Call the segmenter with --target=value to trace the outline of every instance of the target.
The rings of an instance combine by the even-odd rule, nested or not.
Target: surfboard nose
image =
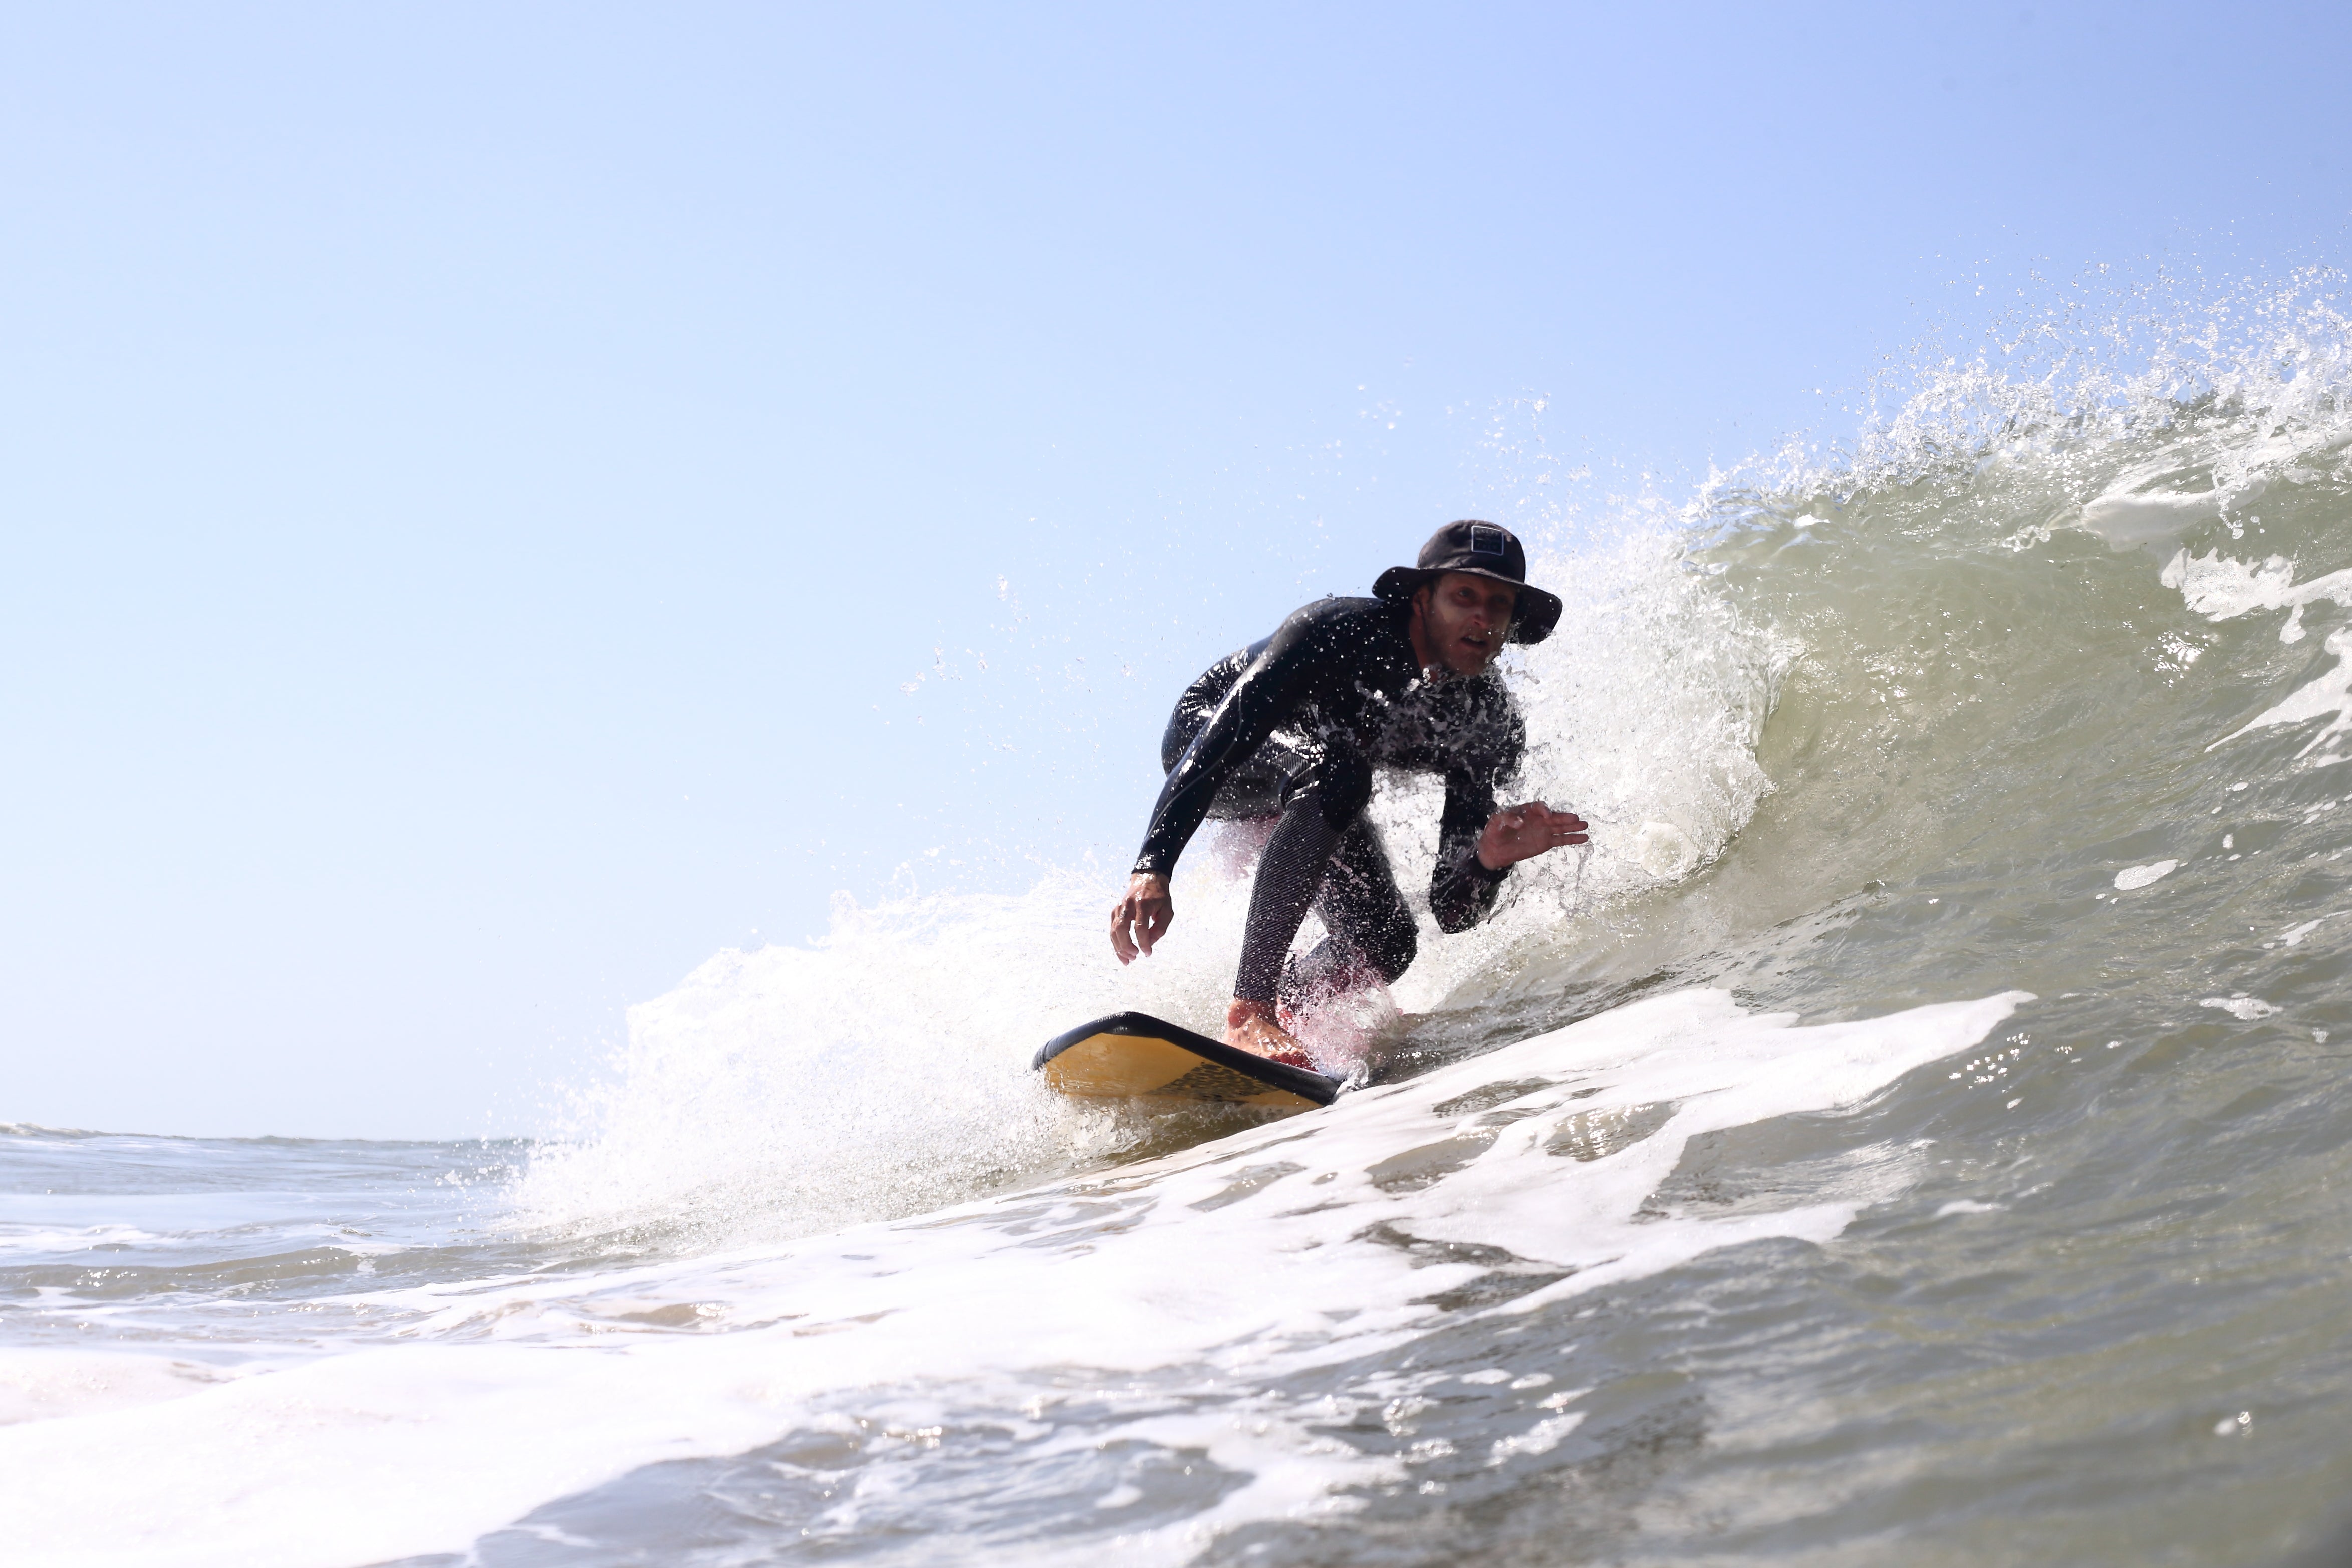
[[[1098,1019],[1061,1035],[1042,1047],[1032,1064],[1057,1091],[1084,1099],[1135,1098],[1232,1103],[1301,1110],[1330,1103],[1343,1087],[1338,1079],[1262,1058],[1147,1015],[1125,1011]]]

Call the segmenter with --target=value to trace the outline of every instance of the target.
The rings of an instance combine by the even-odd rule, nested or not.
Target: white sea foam
[[[2208,748],[2209,752],[2261,729],[2291,725],[2324,717],[2329,721],[2315,731],[2296,755],[2306,756],[2337,736],[2352,732],[2352,626],[2331,633],[2322,647],[2337,663]]]
[[[1498,1466],[1517,1456],[1547,1454],[1572,1433],[1584,1418],[1584,1413],[1577,1412],[1541,1419],[1526,1432],[1493,1441],[1490,1450],[1489,1466]]]
[[[1177,1563],[1228,1524],[1350,1507],[1338,1489],[1392,1479],[1398,1466],[1315,1433],[1345,1410],[1292,1408],[1267,1385],[1286,1373],[1391,1352],[1450,1316],[1440,1298],[1496,1269],[1552,1280],[1493,1311],[1508,1315],[1751,1240],[1834,1238],[1859,1199],[1821,1191],[1798,1206],[1709,1219],[1642,1214],[1691,1137],[1772,1117],[1857,1106],[1911,1068],[1977,1046],[2023,998],[2021,993],[1816,1027],[1741,1012],[1724,992],[1698,989],[1657,997],[1402,1084],[1360,1091],[1327,1110],[1088,1180],[821,1237],[586,1277],[550,1273],[436,1285],[360,1299],[406,1321],[402,1343],[328,1357],[155,1405],[0,1429],[0,1498],[16,1563],[87,1568],[337,1565],[453,1550],[544,1503],[664,1459],[735,1453],[837,1416],[845,1398],[878,1428],[920,1434],[947,1408],[1048,1426],[1074,1375],[1115,1391],[1122,1374],[1158,1373],[1158,1394],[1072,1430],[1069,1442],[1195,1447],[1251,1480],[1181,1525],[1122,1539],[1129,1561]],[[1574,1417],[1541,1415],[1511,1444],[1535,1454],[1568,1435]],[[1502,1249],[1470,1264],[1430,1252],[1444,1242]],[[1339,1403],[1392,1396],[1378,1373]]]
[[[2287,608],[2293,612],[2279,631],[2280,641],[2292,644],[2305,637],[2301,616],[2305,606],[2322,600],[2352,607],[2352,568],[2327,574],[2297,585],[2294,581],[2294,563],[2274,554],[2255,564],[2234,559],[2217,550],[2202,556],[2191,556],[2185,547],[2173,556],[2158,576],[2163,585],[2179,590],[2189,610],[2213,620],[2227,620],[2256,610]]]
[[[0,1426],[147,1405],[184,1396],[225,1380],[226,1373],[183,1359],[159,1355],[25,1347],[0,1347]]]
[[[2180,862],[2176,859],[2166,859],[2143,865],[2127,868],[2116,873],[2113,879],[2113,887],[2119,891],[2136,890],[2153,884],[2177,868]]]
[[[104,1224],[68,1230],[53,1227],[12,1227],[0,1234],[0,1255],[14,1252],[56,1255],[105,1248],[126,1248],[157,1241],[159,1237],[138,1227],[116,1224]]]
[[[2327,921],[2340,917],[2343,912],[2339,911],[2300,923],[2281,932],[2277,940],[2280,944],[2290,948],[2299,945],[2326,924]]]
[[[2126,476],[2115,488],[2083,506],[2081,526],[2105,539],[2112,548],[2121,550],[2169,541],[2197,524],[2218,517],[2230,497],[2221,492],[2181,492],[2160,489],[2143,489],[2137,476]]]

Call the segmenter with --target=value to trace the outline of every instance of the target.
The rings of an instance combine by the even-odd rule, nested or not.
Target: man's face
[[[1492,579],[1466,573],[1444,573],[1422,590],[1424,640],[1437,663],[1453,673],[1466,676],[1481,675],[1503,647],[1510,627],[1517,590]]]

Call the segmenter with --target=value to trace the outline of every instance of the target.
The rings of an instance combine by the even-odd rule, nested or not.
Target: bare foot
[[[1235,999],[1229,1005],[1224,1037],[1225,1044],[1276,1061],[1308,1070],[1314,1070],[1313,1060],[1303,1045],[1276,1023],[1273,1005]]]

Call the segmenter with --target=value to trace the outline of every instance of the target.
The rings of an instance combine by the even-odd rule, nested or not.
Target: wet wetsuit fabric
[[[1271,637],[1218,661],[1180,698],[1162,742],[1167,778],[1134,869],[1166,876],[1202,821],[1280,815],[1255,879],[1234,995],[1242,1000],[1292,1002],[1353,983],[1363,970],[1391,983],[1413,961],[1418,937],[1376,832],[1365,816],[1376,767],[1439,774],[1446,787],[1429,902],[1441,930],[1465,931],[1490,914],[1507,871],[1490,872],[1476,861],[1476,839],[1524,754],[1524,724],[1501,680],[1492,676],[1424,682],[1406,631],[1409,605],[1375,599],[1328,598],[1295,612]],[[1330,933],[1313,952],[1285,966],[1289,947],[1310,906]]]

